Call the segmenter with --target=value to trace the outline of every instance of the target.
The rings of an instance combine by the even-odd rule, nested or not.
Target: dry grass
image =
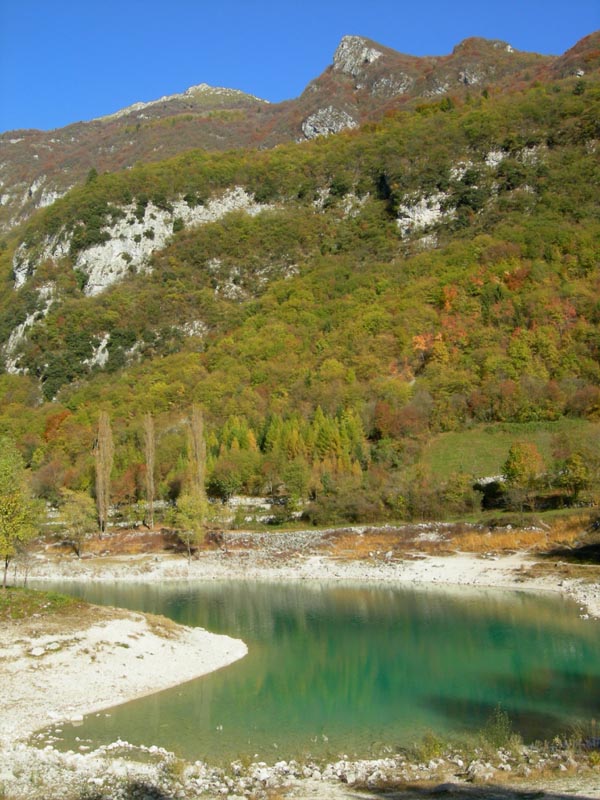
[[[534,523],[526,527],[492,528],[481,531],[468,530],[451,536],[451,541],[454,548],[460,551],[473,553],[492,552],[498,554],[525,550],[541,554],[552,550],[558,547],[572,547],[586,529],[589,523],[589,515],[575,515],[571,517],[555,519],[550,524],[542,523]]]
[[[361,560],[369,558],[372,553],[391,551],[396,554],[401,543],[398,532],[385,530],[372,530],[361,534],[350,532],[345,532],[329,536],[324,541],[324,546],[332,556],[343,560]]]
[[[324,539],[323,547],[332,556],[341,560],[365,560],[371,558],[380,558],[390,554],[392,558],[413,558],[422,555],[446,555],[458,552],[481,554],[485,553],[504,554],[525,551],[541,554],[563,547],[572,548],[588,527],[590,518],[588,513],[554,519],[549,522],[531,522],[525,526],[486,527],[459,523],[443,526],[432,524],[430,529],[414,525],[405,525],[397,528],[367,529],[364,533],[344,532],[330,535]]]
[[[600,582],[600,565],[581,564],[549,559],[545,561],[538,561],[528,567],[525,576],[529,578],[544,577],[550,575],[556,580],[563,579],[576,579],[591,583],[596,583]]]
[[[97,536],[85,541],[83,555],[99,555],[109,553],[113,555],[136,555],[146,553],[156,553],[171,549],[175,546],[174,535],[167,531],[161,530],[131,529],[123,529],[123,530],[111,532],[101,537]]]
[[[172,620],[164,616],[147,613],[143,613],[148,625],[149,630],[156,635],[162,638],[169,639],[173,639],[178,638],[181,633],[181,627]]]
[[[548,546],[548,535],[546,531],[532,530],[502,530],[500,531],[475,532],[460,534],[452,539],[452,543],[455,549],[462,552],[477,553],[491,552],[495,553],[512,552],[523,550],[541,551]]]
[[[345,530],[324,535],[320,548],[328,555],[341,561],[368,560],[405,560],[428,556],[443,556],[458,553],[503,555],[526,551],[540,556],[564,549],[566,553],[579,542],[589,528],[592,517],[588,511],[562,516],[544,515],[538,518],[528,515],[520,525],[514,518],[507,517],[505,525],[502,517],[480,524],[460,522],[449,524],[432,523],[366,528],[362,533]],[[117,531],[86,543],[84,557],[102,556],[104,566],[113,557],[156,554],[167,552],[185,554],[175,533],[166,529],[151,531],[137,529]],[[256,550],[259,557],[261,545],[254,542],[252,531],[248,531],[246,540],[227,543],[227,551],[246,552],[249,548]],[[288,557],[283,545],[278,553],[264,552],[264,558],[269,562]],[[219,547],[218,541],[207,541],[200,544],[199,551],[213,551]],[[51,550],[57,555],[63,552],[54,546]]]

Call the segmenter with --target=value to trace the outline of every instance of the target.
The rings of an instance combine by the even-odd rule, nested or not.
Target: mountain
[[[115,438],[114,497],[132,503],[143,494],[142,415],[152,412],[157,428],[157,480],[162,498],[175,498],[185,476],[185,429],[189,406],[201,403],[206,415],[209,485],[219,497],[234,491],[281,491],[291,497],[317,497],[314,521],[427,515],[473,508],[472,478],[498,473],[507,454],[499,447],[483,473],[467,447],[438,481],[428,471],[430,446],[444,437],[479,435],[480,449],[491,454],[496,437],[536,438],[548,463],[548,486],[559,492],[570,464],[584,462],[589,486],[600,481],[597,421],[600,417],[599,192],[600,84],[593,36],[557,60],[530,56],[528,80],[504,73],[502,90],[475,91],[462,81],[460,92],[423,97],[424,86],[433,87],[431,72],[413,99],[375,115],[375,87],[389,72],[388,54],[366,40],[344,39],[333,64],[294,105],[300,129],[310,108],[323,108],[327,81],[339,88],[334,107],[354,120],[343,131],[285,143],[217,152],[199,150],[105,174],[94,173],[8,235],[0,252],[0,344],[4,369],[0,377],[0,430],[18,441],[39,496],[55,501],[62,487],[88,491],[93,473],[91,452],[99,409],[110,412]],[[497,75],[510,54],[505,45],[470,40],[434,64],[436,80],[453,81],[482,49],[498,56]],[[91,125],[118,125],[134,113],[161,113],[158,103]],[[272,110],[257,100],[227,96],[257,109]],[[341,101],[352,97],[363,118]]]
[[[81,183],[92,169],[100,172],[120,170],[140,162],[157,161],[193,148],[222,151],[237,147],[267,147],[354,127],[370,119],[375,119],[391,109],[409,108],[426,99],[449,95],[460,97],[524,82],[529,85],[543,75],[544,79],[584,73],[594,66],[598,50],[598,34],[593,34],[560,58],[516,51],[506,42],[476,38],[464,40],[449,56],[423,58],[403,55],[360,36],[345,36],[336,50],[331,67],[309,84],[299,98],[274,105],[232,89],[213,88],[201,83],[184,92],[145,103],[137,103],[111,115],[48,132],[33,130],[12,131],[0,135],[0,231],[6,231],[25,219],[38,208],[48,206],[71,187]]]

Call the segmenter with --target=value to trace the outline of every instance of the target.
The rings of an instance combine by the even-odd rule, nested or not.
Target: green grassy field
[[[574,450],[597,450],[600,446],[600,423],[574,419],[563,418],[555,422],[527,423],[506,423],[475,427],[469,431],[443,433],[433,439],[427,446],[422,455],[422,464],[430,474],[443,478],[453,473],[464,472],[480,477],[502,474],[502,468],[512,444],[523,441],[534,442],[544,459],[547,467],[551,466],[557,450],[563,442],[568,442]]]
[[[41,618],[82,608],[87,605],[73,598],[53,592],[47,592],[8,587],[0,590],[0,621],[21,620],[26,620],[34,616]]]

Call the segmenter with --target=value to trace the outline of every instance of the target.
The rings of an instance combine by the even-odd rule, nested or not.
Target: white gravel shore
[[[0,715],[0,744],[26,739],[36,730],[54,722],[80,721],[83,716],[184,682],[221,668],[244,656],[248,651],[243,641],[207,632],[203,629],[171,626],[161,636],[160,627],[152,626],[144,615],[122,612],[117,617],[104,619],[90,626],[63,633],[23,632],[23,626],[3,625],[0,631],[0,682],[3,688],[3,700]]]

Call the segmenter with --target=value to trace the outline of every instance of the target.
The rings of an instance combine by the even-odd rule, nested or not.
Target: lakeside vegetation
[[[0,592],[0,620],[5,623],[19,621],[29,621],[33,617],[43,620],[56,615],[63,616],[74,610],[83,608],[86,604],[72,597],[55,592],[47,592],[16,587],[9,587],[4,591]]]

